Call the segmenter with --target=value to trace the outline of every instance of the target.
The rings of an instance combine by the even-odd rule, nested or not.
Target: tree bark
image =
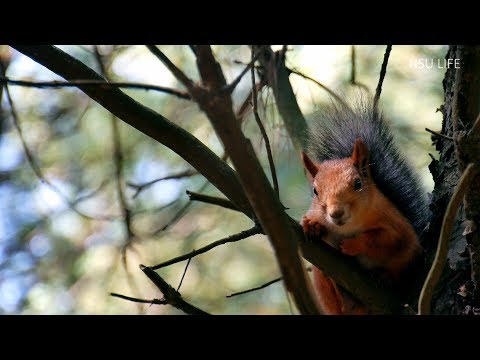
[[[432,216],[428,231],[422,236],[427,255],[427,264],[431,264],[435,252],[444,213],[460,176],[469,161],[478,163],[478,133],[470,132],[479,112],[480,76],[480,48],[471,46],[450,46],[446,59],[460,59],[460,68],[451,67],[447,69],[443,82],[444,92],[444,105],[439,109],[443,112],[442,133],[450,138],[431,136],[440,155],[439,160],[433,160],[429,167],[435,183],[430,205]],[[478,193],[480,181],[477,176],[466,195],[466,201],[459,211],[450,241],[447,265],[433,297],[432,314],[472,314],[478,312],[478,295],[475,297],[477,269],[476,260],[479,252],[478,231],[479,216]]]

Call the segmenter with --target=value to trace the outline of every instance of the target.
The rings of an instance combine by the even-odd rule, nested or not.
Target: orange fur
[[[318,195],[314,196],[311,207],[301,222],[304,232],[310,237],[321,239],[347,255],[355,256],[364,267],[378,270],[393,283],[400,280],[403,273],[415,257],[421,253],[421,248],[414,230],[410,223],[384,195],[376,187],[370,175],[368,161],[368,151],[364,143],[357,139],[351,158],[329,160],[319,164],[314,163],[306,154],[302,153],[302,158],[313,186]],[[333,279],[327,277],[318,269],[314,268],[314,285],[324,312],[328,314],[367,314],[367,309],[356,300],[337,287]]]

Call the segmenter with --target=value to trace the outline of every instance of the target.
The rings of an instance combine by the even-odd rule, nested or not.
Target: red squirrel
[[[426,199],[415,174],[396,149],[391,131],[379,111],[368,102],[362,101],[352,110],[346,106],[336,106],[329,110],[321,121],[315,122],[310,126],[308,140],[308,154],[302,151],[302,160],[313,189],[314,195],[311,206],[300,222],[308,239],[320,239],[347,255],[355,257],[364,268],[375,270],[394,285],[401,282],[408,269],[423,252],[417,234],[423,230],[427,221]],[[324,314],[370,314],[367,308],[317,268],[313,266],[314,287]]]

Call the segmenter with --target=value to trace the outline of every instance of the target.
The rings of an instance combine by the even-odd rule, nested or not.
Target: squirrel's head
[[[347,232],[355,228],[359,222],[359,217],[364,216],[364,212],[368,206],[368,200],[371,189],[369,189],[373,183],[370,172],[368,151],[367,146],[358,138],[355,143],[351,157],[342,159],[327,160],[320,163],[316,163],[309,158],[303,151],[302,156],[303,163],[313,187],[314,196],[309,216],[318,217],[324,223],[336,228],[338,231]]]

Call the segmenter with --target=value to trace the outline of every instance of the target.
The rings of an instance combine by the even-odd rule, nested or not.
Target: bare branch
[[[321,270],[328,276],[333,278],[338,285],[345,289],[364,304],[375,313],[382,314],[393,314],[398,313],[403,309],[402,304],[397,295],[393,293],[392,289],[380,280],[373,277],[371,273],[360,267],[354,259],[342,254],[324,242],[314,242],[302,241],[300,245],[303,257],[313,265]],[[295,231],[303,232],[299,225]]]
[[[392,47],[392,45],[387,45],[380,73],[380,75],[374,99],[374,107],[377,107],[380,96],[382,90],[382,86],[383,82],[385,76],[388,63],[389,57]]]
[[[164,299],[166,303],[188,314],[195,315],[210,315],[210,314],[192,305],[184,300],[181,296],[181,294],[172,287],[157,273],[151,268],[147,267],[143,265],[140,265],[140,268],[147,276],[160,290],[164,296]]]
[[[249,201],[254,209],[263,230],[268,236],[273,248],[288,290],[292,293],[300,312],[304,314],[318,314],[319,310],[312,294],[313,290],[298,253],[298,235],[295,234],[282,205],[264,173],[251,143],[244,135],[233,111],[231,96],[220,91],[225,84],[225,77],[209,46],[198,46],[197,64],[205,87],[192,92],[193,97],[200,107],[207,115],[240,177],[241,183]]]
[[[453,227],[455,223],[456,215],[458,209],[464,198],[464,196],[469,187],[471,182],[478,172],[478,170],[473,164],[469,164],[462,175],[449,202],[443,221],[436,253],[435,258],[424,284],[419,298],[418,307],[418,311],[419,315],[430,315],[431,301],[435,287],[443,271],[446,262],[448,251],[449,241]]]
[[[252,66],[251,70],[252,88],[253,111],[255,119],[260,130],[263,138],[265,142],[265,146],[269,163],[273,185],[275,191],[278,197],[280,198],[278,182],[275,167],[273,158],[270,144],[268,136],[259,116],[257,109],[257,96],[255,76],[255,70]],[[252,60],[251,64],[253,64],[258,54],[254,56],[254,49],[252,46]]]
[[[260,51],[261,47],[255,44],[254,48],[260,54],[259,61],[262,66],[266,80],[273,92],[278,110],[285,124],[286,129],[295,148],[299,152],[303,149],[307,127],[305,119],[300,109],[291,85],[289,78],[289,71],[285,64],[285,57],[281,55],[283,51],[273,52],[269,46]]]
[[[190,253],[179,256],[159,264],[151,267],[154,270],[166,267],[179,262],[190,259],[206,252],[216,247],[224,244],[238,241],[249,237],[253,235],[261,233],[261,231],[256,225],[250,229],[243,231],[239,233],[220,240],[214,242],[208,245],[197,250],[191,251]]]
[[[425,128],[426,131],[438,137],[440,137],[453,141],[453,137],[448,136],[437,132],[427,128]]]
[[[186,213],[191,206],[193,202],[187,202],[166,224],[154,231],[152,235],[155,236],[159,234],[161,232],[165,231],[169,228],[177,223]],[[208,180],[200,187],[199,191],[203,191],[209,184]]]
[[[146,45],[146,46],[168,69],[187,89],[191,90],[194,85],[191,79],[190,79],[174,64],[169,60],[167,56],[154,45]]]
[[[158,182],[166,180],[177,179],[182,179],[182,178],[194,176],[199,174],[199,172],[193,169],[188,169],[177,173],[170,174],[166,176],[156,179],[150,181],[145,183],[139,184],[128,182],[127,183],[128,186],[134,188],[136,191],[134,195],[133,194],[133,198],[136,198],[140,193],[140,192]]]
[[[103,88],[123,88],[145,90],[153,90],[175,96],[179,98],[188,100],[191,99],[189,94],[180,90],[170,88],[161,86],[132,82],[107,82],[99,80],[72,80],[67,82],[63,81],[38,81],[16,80],[1,76],[0,77],[0,83],[8,84],[27,87],[42,88],[51,88],[56,89],[60,88],[84,86],[91,86]]]
[[[254,65],[256,60],[257,60],[260,55],[260,50],[254,57],[252,54],[252,58],[250,62],[242,71],[237,77],[236,79],[222,89],[226,92],[226,93],[231,94],[243,77],[250,69],[254,69]],[[262,49],[267,46],[265,45],[260,49],[264,50]]]
[[[168,203],[157,207],[151,208],[145,208],[136,210],[131,212],[132,217],[135,216],[147,213],[159,212],[169,207],[180,200],[180,197],[177,197],[177,198],[173,200]]]
[[[185,276],[187,271],[192,258],[190,257],[188,260],[183,273],[180,281],[178,286],[176,290],[179,291],[183,282]]]
[[[110,293],[110,296],[115,297],[134,302],[139,303],[149,304],[152,305],[152,304],[159,305],[164,305],[168,304],[166,301],[166,300],[155,299],[149,300],[140,299],[127,296],[115,293]]]
[[[189,197],[190,201],[198,201],[202,202],[216,205],[220,206],[224,208],[230,209],[235,211],[239,211],[239,209],[235,207],[235,205],[231,203],[228,199],[224,199],[199,193],[190,191],[187,190],[186,192]]]
[[[355,46],[353,45],[351,45],[351,76],[350,83],[353,85],[359,86],[360,87],[368,91],[369,91],[368,87],[362,83],[356,81],[356,55]]]
[[[20,125],[19,118],[9,91],[8,85],[5,85],[5,91],[7,100],[9,104],[14,126],[20,138],[27,161],[34,173],[40,182],[48,186],[53,191],[67,204],[70,209],[79,215],[89,220],[108,221],[114,221],[119,219],[115,216],[94,216],[85,214],[79,210],[75,205],[82,200],[71,200],[56,186],[47,179],[38,165],[23,135],[22,129]]]
[[[140,104],[116,88],[106,89],[78,85],[85,93],[119,118],[137,129],[168,147],[182,157],[199,171],[240,209],[249,216],[254,216],[252,209],[243,191],[240,191],[241,185],[236,173],[223,161],[207,147],[191,134],[171,122],[159,114]],[[78,78],[104,81],[102,77],[79,61],[53,46],[28,46],[14,45],[16,49],[68,80]]]
[[[253,89],[250,89],[249,93],[247,95],[244,100],[241,104],[236,113],[236,117],[241,123],[243,119],[247,113],[248,110],[251,110],[251,101],[253,94]],[[260,82],[255,85],[256,87],[257,94],[261,91],[266,84],[266,81],[264,77]]]
[[[181,156],[208,179],[245,214],[255,221],[255,215],[242,188],[236,173],[223,161],[193,136],[160,115],[143,106],[115,88],[107,89],[96,87],[85,87],[78,85],[82,90],[104,107],[135,128],[165,145]],[[307,260],[333,278],[341,286],[351,293],[362,302],[383,313],[395,312],[398,307],[399,302],[388,290],[372,280],[370,274],[365,274],[357,264],[352,264],[351,260],[335,251],[326,244],[308,244],[302,241],[300,243],[303,255]],[[15,46],[15,48],[66,79],[78,79],[103,80],[103,78],[79,61],[53,46]],[[276,231],[273,237],[277,238],[280,232],[289,239],[296,238],[303,239],[303,231],[297,222],[285,215],[283,211],[279,215],[277,210],[271,211],[274,206],[266,204],[261,216],[269,216],[276,228],[268,227],[269,232]],[[265,201],[263,197],[254,198],[263,193],[264,186],[258,187],[255,183],[249,185],[250,197],[255,201]],[[286,271],[300,274],[298,268],[290,266],[288,260],[281,256],[280,261],[282,272]],[[245,176],[261,173],[250,167],[251,163],[248,161],[240,166]],[[282,252],[293,256],[297,251],[296,246],[284,248]],[[269,192],[269,198],[276,197],[268,182],[267,178],[263,183]],[[284,103],[279,109],[284,109],[295,99],[292,91],[293,98]],[[290,230],[285,231],[285,225],[291,226],[297,235],[292,235]],[[241,150],[235,157],[242,156],[246,152]],[[222,97],[216,99],[225,105]],[[232,159],[234,166],[238,169],[236,161]],[[286,72],[279,75],[286,76],[289,80]],[[253,155],[253,150],[249,144],[249,149]],[[235,115],[230,116],[236,122]],[[222,118],[217,123],[220,127]],[[263,57],[258,58],[262,64]],[[285,99],[282,94],[279,100]],[[289,266],[288,271],[284,266]]]
[[[321,83],[315,79],[297,70],[295,70],[289,69],[290,72],[294,74],[302,77],[313,82],[326,91],[336,100],[349,110],[350,106],[337,94],[332,90],[325,85]]]
[[[273,284],[283,280],[282,276],[278,278],[274,279],[257,287],[242,291],[234,293],[231,294],[226,296],[228,298],[252,292],[263,289]]]
[[[128,267],[127,269],[126,251],[135,236],[132,229],[132,221],[131,212],[125,198],[124,190],[122,186],[124,182],[123,171],[123,160],[124,156],[122,147],[118,119],[111,113],[111,126],[113,154],[113,159],[115,178],[116,191],[119,202],[119,206],[122,216],[125,229],[125,243],[122,249],[122,256],[125,270],[129,276]],[[94,46],[94,53],[103,76],[108,80],[109,80],[105,63],[99,52],[98,46]],[[107,58],[110,62],[110,53]]]

